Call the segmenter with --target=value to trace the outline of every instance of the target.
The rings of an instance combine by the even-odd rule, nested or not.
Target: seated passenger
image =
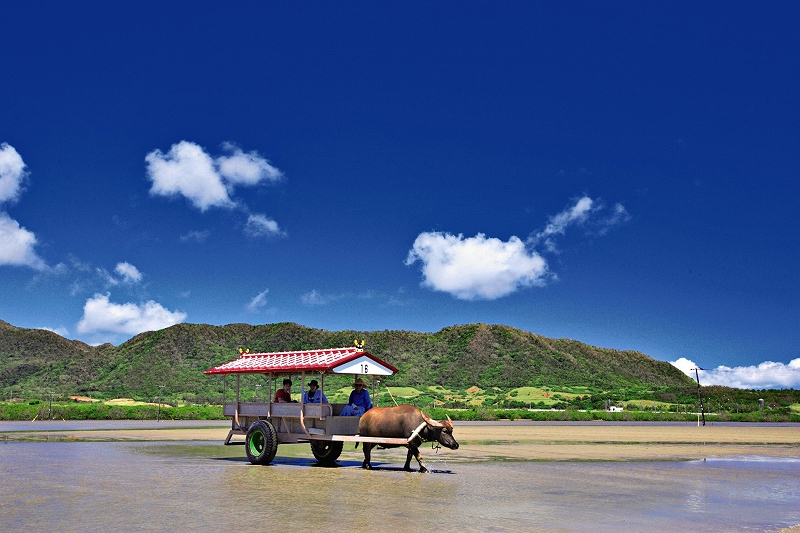
[[[351,392],[348,403],[341,411],[341,416],[359,416],[363,414],[372,407],[370,396],[364,382],[361,378],[357,378],[353,384],[354,390]]]
[[[329,403],[327,398],[323,392],[318,389],[318,384],[317,380],[311,380],[308,385],[309,389],[308,391],[302,391],[302,401],[305,403]]]
[[[292,381],[286,377],[283,381],[283,388],[276,391],[274,399],[274,402],[279,403],[297,403],[291,399],[291,391]]]

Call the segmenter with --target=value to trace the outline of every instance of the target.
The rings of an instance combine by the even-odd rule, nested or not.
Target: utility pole
[[[52,420],[52,405],[53,397],[55,393],[53,391],[49,391],[50,396],[49,405],[48,416],[48,420]]]
[[[699,381],[699,375],[698,371],[704,369],[697,367],[693,368],[695,371],[698,390],[698,399],[701,412],[702,420],[702,425],[705,426],[706,424],[703,405]]]
[[[258,393],[261,386],[260,384],[256,384],[255,387],[256,392],[255,395],[255,401],[257,404],[258,400]]]
[[[159,388],[158,406],[157,415],[157,422],[161,421],[160,420],[160,413],[161,401],[162,393],[164,386],[165,385],[160,385]]]

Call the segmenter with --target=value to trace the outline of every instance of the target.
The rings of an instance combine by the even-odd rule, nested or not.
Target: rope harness
[[[408,439],[408,442],[411,443],[414,439],[419,438],[421,442],[419,443],[421,444],[427,441],[419,433],[427,426],[427,422],[423,422],[413,431],[411,435]],[[447,465],[446,461],[438,457],[438,452],[442,445],[437,441],[431,439],[431,448],[438,458],[434,460],[437,463],[443,464],[445,466]]]

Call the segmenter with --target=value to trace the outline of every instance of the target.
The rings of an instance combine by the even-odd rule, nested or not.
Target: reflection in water
[[[355,531],[419,531],[433,528],[442,531],[738,531],[767,531],[800,523],[800,461],[720,461],[667,463],[449,462],[443,473],[423,474],[400,471],[404,453],[380,456],[379,470],[361,471],[357,454],[345,454],[338,468],[318,468],[305,448],[282,446],[274,465],[267,467],[252,466],[243,459],[242,448],[202,444],[195,445],[132,443],[10,443],[0,444],[0,474],[3,480],[3,497],[0,506],[0,531],[158,531],[195,530],[234,531],[254,527],[261,530],[322,531],[346,528]]]

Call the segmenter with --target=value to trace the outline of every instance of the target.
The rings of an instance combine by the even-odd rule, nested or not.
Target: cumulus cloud
[[[261,180],[274,182],[283,178],[283,172],[271,165],[269,161],[259,156],[258,152],[252,151],[246,154],[238,147],[231,143],[223,143],[223,149],[230,153],[215,160],[221,175],[228,184],[257,185]]]
[[[96,271],[103,281],[106,286],[114,286],[122,284],[135,284],[140,282],[143,278],[143,274],[133,265],[127,262],[121,262],[116,265],[114,272],[116,273],[117,277],[116,277],[103,268],[97,268]]]
[[[146,154],[147,174],[152,183],[150,194],[169,197],[184,196],[196,207],[202,211],[215,207],[231,209],[237,205],[230,196],[233,192],[236,185],[254,185],[262,181],[276,181],[284,175],[256,152],[244,153],[236,146],[229,143],[224,144],[223,148],[228,154],[213,159],[200,145],[185,140],[173,145],[167,154],[158,149]]]
[[[116,334],[134,335],[146,331],[153,331],[165,328],[183,321],[187,315],[182,312],[168,310],[153,300],[139,304],[132,303],[116,304],[109,301],[110,294],[96,294],[85,302],[83,315],[77,325],[76,331],[81,334],[109,333]]]
[[[461,300],[496,299],[514,292],[520,288],[545,284],[548,277],[547,262],[535,251],[526,249],[525,244],[514,235],[507,241],[486,237],[483,233],[469,238],[438,232],[425,232],[417,237],[404,263],[408,266],[420,260],[422,264],[423,285],[435,290],[449,293]]]
[[[4,211],[0,211],[0,265],[25,266],[40,270],[45,270],[47,266],[43,259],[36,254],[35,247],[38,242],[34,233],[22,227]],[[3,142],[0,146],[0,205],[7,203],[10,204],[18,201],[23,189],[23,184],[28,174],[25,164],[18,152],[11,146]]]
[[[544,285],[549,281],[559,278],[548,270],[547,261],[535,250],[543,246],[547,252],[557,252],[555,239],[565,234],[569,226],[593,224],[602,228],[594,234],[603,234],[612,226],[630,219],[622,204],[615,205],[612,215],[600,221],[598,213],[604,209],[602,203],[587,196],[583,196],[559,213],[551,217],[544,229],[532,233],[525,242],[513,235],[507,242],[496,238],[488,238],[481,233],[469,238],[442,232],[425,232],[418,235],[405,261],[406,266],[418,261],[422,262],[423,286],[448,293],[462,300],[496,299],[527,287]]]
[[[766,361],[757,365],[734,367],[729,367],[722,365],[714,369],[700,370],[699,375],[701,385],[719,385],[737,388],[756,389],[791,388],[800,388],[800,358],[795,358],[787,364],[778,362]],[[669,363],[694,379],[697,365],[692,361],[683,357]]]
[[[5,213],[0,210],[0,265],[27,266],[39,270],[43,270],[47,268],[43,259],[39,257],[35,250],[37,239],[33,233],[22,227]]]
[[[142,279],[142,273],[132,264],[124,262],[116,264],[115,271],[122,279],[122,283],[139,283]]]
[[[266,289],[255,296],[246,306],[247,309],[252,312],[256,312],[265,306],[267,302],[266,296],[270,289]]]
[[[26,166],[18,152],[11,146],[3,142],[0,146],[0,204],[7,203],[12,203],[18,200],[22,190],[23,183],[28,174]]]
[[[173,196],[182,195],[203,212],[211,207],[233,208],[235,204],[230,198],[221,176],[215,167],[213,159],[198,144],[182,141],[173,145],[166,154],[157,149],[147,154],[145,158],[148,176],[152,183],[150,195]]]

